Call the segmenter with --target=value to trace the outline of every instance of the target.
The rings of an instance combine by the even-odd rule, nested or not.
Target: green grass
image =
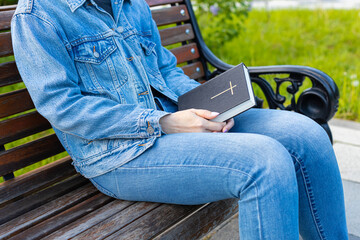
[[[352,120],[360,121],[360,88],[359,84],[360,72],[360,14],[358,10],[306,10],[292,9],[290,10],[274,10],[270,11],[260,10],[252,10],[249,15],[239,36],[219,48],[213,49],[217,56],[229,63],[236,64],[243,62],[249,66],[257,66],[287,64],[304,65],[317,68],[329,74],[338,85],[340,93],[339,110],[336,117]]]

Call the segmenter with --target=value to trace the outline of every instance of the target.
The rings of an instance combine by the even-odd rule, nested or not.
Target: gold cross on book
[[[231,80],[229,83],[230,83],[230,88],[229,88],[218,94],[212,97],[211,96],[211,100],[217,97],[230,90],[232,95],[233,95],[233,90],[237,85],[232,86]]]

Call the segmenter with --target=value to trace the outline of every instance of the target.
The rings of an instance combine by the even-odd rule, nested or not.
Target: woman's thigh
[[[277,140],[289,150],[294,152],[304,150],[304,146],[321,144],[319,145],[318,151],[324,151],[320,147],[324,147],[328,148],[331,147],[331,143],[325,131],[321,126],[311,119],[301,114],[289,111],[266,109],[251,109],[233,118],[235,121],[235,125],[229,132],[233,132],[251,133],[265,135]]]
[[[155,144],[137,158],[118,168],[106,174],[91,180],[104,192],[118,198],[127,200],[160,202],[182,204],[198,204],[230,198],[241,198],[245,200],[264,195],[270,198],[281,199],[277,194],[285,189],[290,192],[296,188],[296,179],[293,164],[290,156],[286,149],[277,141],[269,137],[257,134],[241,133],[182,133],[165,135],[158,139]],[[280,189],[278,192],[274,188]]]

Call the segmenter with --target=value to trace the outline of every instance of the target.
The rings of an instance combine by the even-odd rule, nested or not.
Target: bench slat
[[[158,26],[184,21],[189,19],[189,16],[185,5],[178,5],[180,6],[176,6],[169,8],[160,9],[152,10],[153,17],[156,22],[157,22]],[[5,11],[0,11],[0,30],[8,30],[10,29],[11,19],[13,15],[15,12],[15,10],[7,10]],[[179,0],[147,0],[149,6],[155,6],[174,3],[180,3],[184,1]],[[185,10],[185,15],[180,14],[181,9]]]
[[[37,224],[55,215],[60,213],[81,202],[95,195],[99,191],[91,184],[89,183],[85,185],[66,194],[31,211],[27,212],[19,217],[7,222],[0,226],[0,239],[8,238]]]
[[[20,75],[16,66],[16,64],[13,60],[12,62],[9,62],[0,64],[0,87],[1,87],[17,83],[22,82]]]
[[[38,224],[33,227],[26,230],[18,234],[10,239],[16,240],[16,239],[20,240],[27,239],[30,235],[32,239],[39,239],[55,231],[81,217],[97,209],[114,200],[114,199],[101,193],[99,193],[92,197],[71,208],[70,208],[63,212],[43,222]]]
[[[4,182],[0,184],[0,206],[6,204],[6,202],[16,198],[23,195],[28,194],[32,192],[38,191],[52,184],[70,176],[74,175],[76,172],[74,168],[71,164],[71,158],[68,156],[64,158],[36,169],[32,171],[17,177],[9,181]]]
[[[0,209],[0,224],[4,223],[20,216],[25,213],[30,211],[44,204],[60,197],[61,196],[82,186],[89,182],[88,180],[79,175],[76,175],[52,187],[43,190],[34,194],[32,194],[17,201],[8,204],[4,206]]]
[[[157,9],[152,11],[152,16],[158,26],[161,26],[176,23],[182,22],[186,21],[190,19],[187,9],[185,5],[178,5],[180,6],[176,6],[167,8]],[[185,14],[181,14],[182,11]]]
[[[141,217],[145,214],[151,211],[160,205],[159,203],[137,202],[136,203],[126,208],[119,213],[117,213],[91,228],[79,234],[72,238],[72,240],[93,239],[101,239],[112,234],[130,223]]]
[[[8,5],[2,6],[0,7],[0,11],[2,11],[15,10],[17,6],[16,4],[12,5]]]
[[[184,1],[182,0],[146,0],[147,4],[151,7],[155,6],[164,5],[168,4],[181,3]]]
[[[37,112],[32,112],[27,114],[16,117],[9,119],[0,122],[0,145],[2,145],[31,135],[51,128],[51,126],[49,122]]]
[[[165,46],[189,40],[194,39],[194,33],[191,24],[183,24],[185,25],[181,25],[174,27],[163,29],[160,30],[161,41],[163,46]]]
[[[71,239],[78,234],[83,232],[100,223],[110,217],[116,214],[121,214],[120,212],[131,205],[132,205],[136,202],[125,201],[119,200],[115,200],[93,212],[62,228],[47,237],[47,239]]]
[[[191,43],[191,44],[186,45],[176,48],[169,50],[176,56],[177,60],[177,64],[179,64],[196,59],[200,57],[198,49],[195,43]]]
[[[5,33],[0,33],[0,57],[3,57],[8,56],[13,54],[12,42],[11,37],[11,33],[9,32],[3,32]]]
[[[7,93],[0,95],[0,118],[6,117],[15,114],[19,113],[35,108],[35,107],[27,90],[26,89],[22,89],[20,90],[15,91],[8,93]]]
[[[197,79],[197,80],[205,76],[205,75],[202,63],[200,62],[196,62],[182,67],[184,73],[192,79]]]
[[[200,207],[201,206],[190,206],[172,205],[164,204],[150,212],[136,221],[128,225],[119,231],[107,238],[106,240],[129,239],[140,239],[138,238],[146,239],[150,239],[155,236],[159,233],[167,229],[180,220]],[[141,232],[137,231],[141,228]],[[180,238],[172,238],[175,239],[180,239]],[[184,239],[188,238],[181,238]]]
[[[234,215],[238,212],[238,199],[228,199],[224,200],[210,203],[204,205],[200,208],[193,214],[190,216],[188,216],[179,223],[174,225],[173,227],[157,236],[154,239],[158,240],[163,239],[200,239],[204,235],[212,230],[214,226],[218,226],[227,219]]]
[[[11,19],[15,11],[16,10],[8,10],[4,11],[0,11],[0,30],[9,30],[10,28]]]
[[[15,171],[32,164],[65,151],[55,134],[50,135],[33,141],[17,147],[8,150],[4,152],[0,153],[0,176],[2,176]]]

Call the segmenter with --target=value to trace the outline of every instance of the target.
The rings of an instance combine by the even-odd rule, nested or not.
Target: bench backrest
[[[14,178],[14,172],[48,158],[53,157],[65,151],[64,150],[51,128],[49,122],[40,115],[36,110],[27,90],[22,82],[13,57],[10,29],[10,21],[15,11],[16,5],[0,7],[0,63],[0,106],[0,176],[7,180]],[[199,32],[191,5],[190,0],[146,0],[152,10],[153,17],[159,27],[163,46],[169,47],[176,57],[178,62],[186,74],[192,78],[201,81],[206,80],[209,76],[206,65],[198,44]]]

